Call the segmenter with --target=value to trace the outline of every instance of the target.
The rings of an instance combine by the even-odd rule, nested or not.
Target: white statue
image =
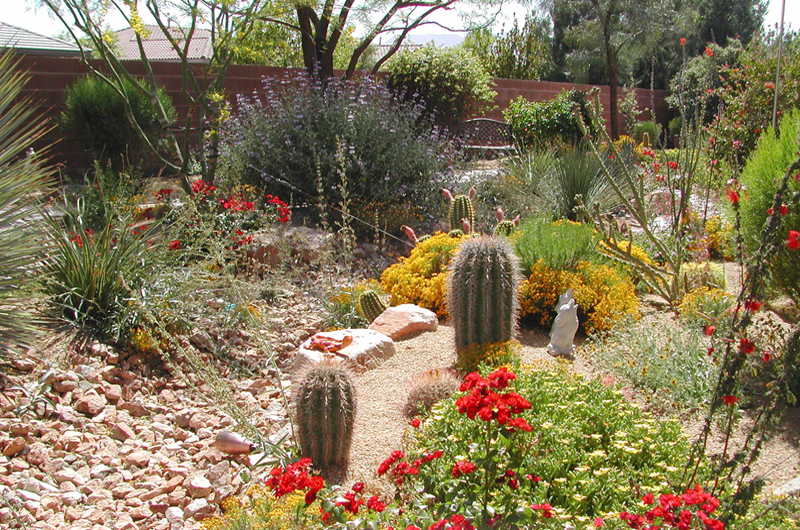
[[[577,314],[578,306],[575,302],[571,288],[564,293],[560,296],[557,311],[557,315],[553,323],[550,334],[550,342],[547,347],[550,354],[555,356],[570,355],[574,352],[574,348],[573,341],[579,326],[579,322]]]

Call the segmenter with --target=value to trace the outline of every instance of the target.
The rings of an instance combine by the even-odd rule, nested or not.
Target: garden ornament
[[[579,325],[579,321],[577,315],[578,306],[575,302],[572,292],[572,289],[568,289],[565,293],[560,296],[557,309],[557,315],[554,321],[549,335],[551,340],[547,347],[550,354],[556,356],[566,356],[571,355],[574,351],[573,341]]]

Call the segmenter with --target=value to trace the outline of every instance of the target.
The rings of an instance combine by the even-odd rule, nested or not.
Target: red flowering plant
[[[202,180],[197,180],[191,187],[192,193],[184,203],[173,199],[173,189],[160,189],[155,196],[157,201],[172,208],[168,216],[168,223],[172,229],[170,249],[184,249],[182,256],[190,256],[203,257],[216,254],[226,256],[251,244],[254,233],[276,223],[287,224],[291,217],[288,205],[277,196],[263,195],[253,186],[240,186],[227,191]]]

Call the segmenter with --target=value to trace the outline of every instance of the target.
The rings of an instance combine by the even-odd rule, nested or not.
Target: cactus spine
[[[464,351],[474,344],[487,344],[505,342],[511,340],[517,324],[518,307],[517,292],[519,281],[518,259],[515,255],[509,242],[503,238],[483,236],[464,241],[450,265],[449,296],[448,303],[455,330],[456,347],[458,352]]]
[[[308,368],[302,376],[293,399],[296,417],[296,435],[304,456],[311,458],[314,465],[325,475],[334,470],[341,470],[347,467],[356,411],[356,401],[355,386],[347,369],[337,362],[323,361]]]
[[[365,291],[359,295],[356,304],[356,310],[358,314],[370,323],[371,323],[387,309],[386,305],[375,291]]]

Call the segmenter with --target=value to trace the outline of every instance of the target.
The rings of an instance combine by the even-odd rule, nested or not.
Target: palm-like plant
[[[34,278],[31,271],[43,257],[43,238],[35,205],[50,186],[50,171],[42,165],[38,156],[29,151],[31,145],[45,133],[47,129],[43,121],[36,118],[35,109],[27,98],[20,99],[19,94],[28,77],[14,69],[18,64],[11,52],[0,55],[0,249],[0,347],[0,356],[7,356],[28,345],[36,327],[33,318],[14,305],[14,299],[19,297],[21,287]]]

